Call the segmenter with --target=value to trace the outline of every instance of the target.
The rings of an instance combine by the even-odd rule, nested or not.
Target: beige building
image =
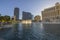
[[[60,3],[57,2],[55,5],[55,6],[45,9],[42,11],[42,21],[46,21],[55,22],[59,22],[60,20]]]

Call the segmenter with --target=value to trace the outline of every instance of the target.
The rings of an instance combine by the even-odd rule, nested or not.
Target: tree
[[[0,16],[0,19],[1,23],[3,19],[4,21],[4,17],[2,16]]]
[[[4,19],[6,22],[10,21],[10,16],[5,15],[4,18]]]
[[[38,22],[41,20],[41,16],[38,15],[34,17],[34,20]]]
[[[0,21],[2,22],[6,22],[10,21],[10,16],[4,15],[6,16],[0,16]]]

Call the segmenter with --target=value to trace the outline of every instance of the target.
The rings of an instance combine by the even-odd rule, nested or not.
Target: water
[[[0,30],[0,40],[60,40],[60,25],[56,26],[56,24],[44,24],[37,22],[39,23],[26,24],[19,23],[17,24],[12,24],[12,27],[3,29]]]

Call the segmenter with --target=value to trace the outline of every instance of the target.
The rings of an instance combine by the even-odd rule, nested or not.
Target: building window
[[[56,9],[59,9],[59,6],[56,6]]]

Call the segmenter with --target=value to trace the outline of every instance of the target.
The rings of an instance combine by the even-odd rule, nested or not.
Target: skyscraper
[[[0,15],[1,17],[1,13]]]
[[[23,10],[22,15],[22,19],[25,20],[32,20],[32,16],[33,17],[31,13],[29,12],[24,12]]]
[[[17,8],[14,8],[14,15],[16,20],[19,20],[19,8],[15,7]]]

